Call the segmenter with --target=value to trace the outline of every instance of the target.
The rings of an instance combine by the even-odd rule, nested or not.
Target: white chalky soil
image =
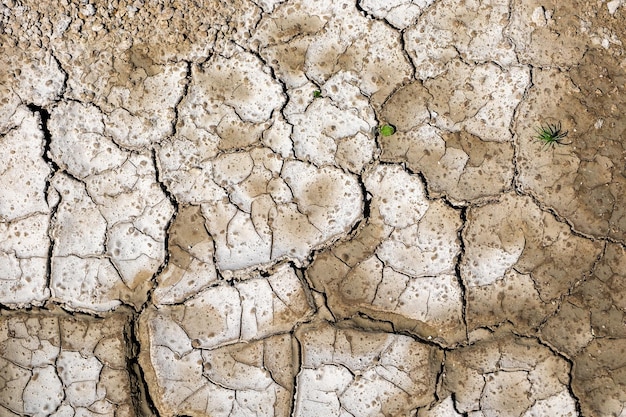
[[[626,14],[623,1],[453,0],[207,0],[177,4],[117,0],[110,2],[7,0],[0,5],[0,417],[27,416],[286,416],[626,416],[626,200],[624,131]],[[536,137],[551,126],[568,135],[547,147]]]

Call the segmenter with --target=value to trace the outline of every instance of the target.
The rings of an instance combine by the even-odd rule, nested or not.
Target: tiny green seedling
[[[535,138],[539,141],[543,143],[542,149],[552,147],[556,144],[560,144],[565,145],[570,143],[563,143],[562,140],[564,138],[568,135],[568,131],[562,131],[561,123],[559,122],[555,124],[549,124],[549,123],[544,126],[540,126],[540,128],[536,129],[537,135]]]
[[[321,98],[322,96],[322,94],[320,90],[314,90],[313,93],[313,97],[316,98]]]
[[[381,126],[380,125],[379,132],[383,137],[387,137],[393,135],[396,131],[396,127],[390,124],[386,124]]]

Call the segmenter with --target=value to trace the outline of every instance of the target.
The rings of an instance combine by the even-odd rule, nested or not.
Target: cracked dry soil
[[[415,416],[626,416],[626,79],[626,3],[622,0],[331,0],[65,1],[2,0],[0,10],[0,416],[84,416]],[[565,141],[545,149],[536,139],[538,126],[559,123],[568,134]],[[378,130],[385,123],[396,127],[395,135],[382,136]]]

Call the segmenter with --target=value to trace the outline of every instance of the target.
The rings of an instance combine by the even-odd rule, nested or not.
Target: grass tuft
[[[537,134],[535,139],[543,143],[542,149],[552,147],[556,144],[560,144],[564,145],[570,143],[563,143],[562,140],[564,138],[568,135],[568,131],[563,131],[561,127],[561,123],[557,122],[556,124],[549,124],[549,123],[544,126],[543,125],[536,129]]]

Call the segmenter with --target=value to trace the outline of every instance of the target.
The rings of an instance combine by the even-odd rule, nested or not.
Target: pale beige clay
[[[487,0],[246,0],[161,3],[124,0],[113,2],[7,1],[0,4],[0,416],[109,417],[141,416],[246,417],[516,416],[626,416],[626,150],[625,1]],[[541,129],[553,130],[553,144],[538,141]]]

